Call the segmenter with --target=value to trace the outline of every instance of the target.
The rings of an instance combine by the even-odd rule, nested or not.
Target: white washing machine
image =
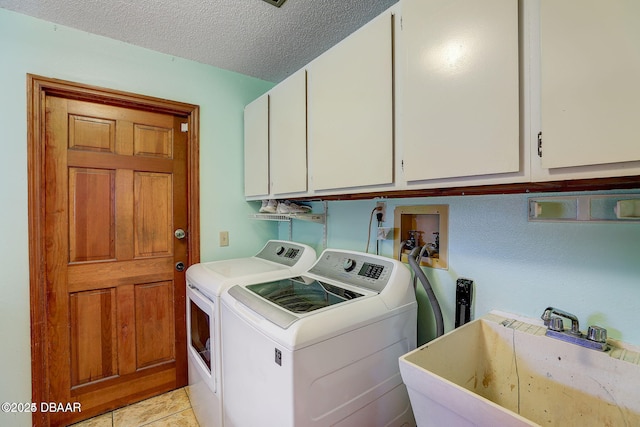
[[[230,287],[222,294],[222,317],[224,408],[225,427],[382,426],[415,426],[407,391],[399,371],[399,357],[416,347],[417,305],[408,267],[395,260],[357,252],[326,249],[308,272],[299,277]]]
[[[312,266],[316,258],[316,251],[307,245],[286,241],[271,240],[253,257],[232,259],[192,265],[186,272],[187,290],[187,327],[189,394],[193,409],[200,426],[205,427],[219,427],[223,426],[222,406],[223,402],[222,385],[220,318],[220,296],[227,287],[242,283],[255,283],[267,280],[275,280],[299,275]]]

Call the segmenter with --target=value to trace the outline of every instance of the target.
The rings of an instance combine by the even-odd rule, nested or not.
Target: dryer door
[[[215,331],[215,304],[195,288],[189,285],[187,289],[187,323],[188,345],[188,353],[190,377],[190,384],[194,375],[200,379],[207,383],[212,392],[216,393],[216,384]]]

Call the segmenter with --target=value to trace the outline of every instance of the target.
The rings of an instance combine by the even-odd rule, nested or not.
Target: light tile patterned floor
[[[199,427],[192,410],[186,388],[182,388],[116,410],[73,425],[73,427],[185,427]]]

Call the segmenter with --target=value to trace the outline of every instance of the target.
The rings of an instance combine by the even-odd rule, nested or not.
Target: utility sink
[[[589,349],[545,336],[546,328],[539,320],[522,318],[499,312],[492,312],[400,357],[401,375],[408,389],[411,403],[418,426],[592,426],[640,426],[640,354],[639,349],[614,340],[607,340],[608,349],[604,351]]]

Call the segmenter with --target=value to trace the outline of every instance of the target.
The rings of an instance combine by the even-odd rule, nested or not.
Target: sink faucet
[[[544,311],[541,317],[547,327],[546,336],[547,336],[588,348],[604,351],[608,348],[606,341],[607,337],[607,333],[606,329],[596,326],[589,326],[586,336],[580,332],[579,323],[577,316],[562,310],[552,307],[548,307]],[[563,323],[563,318],[571,320],[571,330],[565,331]]]
[[[543,313],[541,317],[544,322],[545,326],[552,328],[550,329],[558,330],[554,326],[552,320],[554,314],[558,316],[566,318],[571,321],[571,328],[570,332],[576,335],[580,335],[579,321],[577,316],[562,310],[552,307],[547,307]]]

